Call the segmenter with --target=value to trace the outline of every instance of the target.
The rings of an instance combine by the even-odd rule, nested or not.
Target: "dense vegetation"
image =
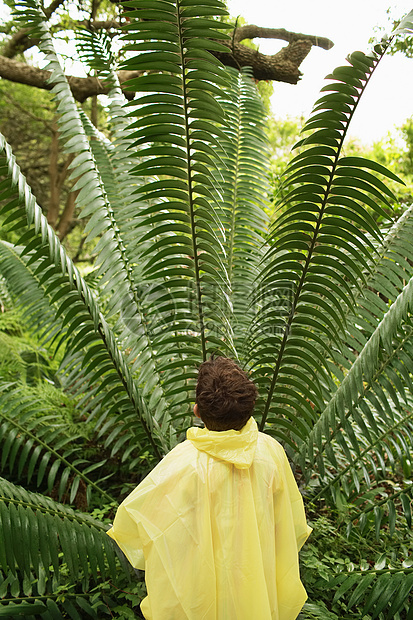
[[[302,618],[413,619],[413,539],[411,528],[413,420],[412,407],[413,339],[413,254],[412,245],[413,209],[394,172],[343,147],[353,113],[378,63],[394,38],[380,42],[370,54],[354,53],[329,78],[277,187],[277,203],[274,207],[265,109],[250,74],[222,67],[208,50],[218,49],[225,36],[225,6],[218,0],[133,0],[124,31],[125,68],[143,72],[129,83],[137,96],[126,103],[118,85],[110,36],[86,30],[78,33],[78,52],[87,67],[110,85],[107,133],[100,133],[72,97],[38,1],[24,0],[16,7],[16,18],[36,36],[51,72],[62,156],[94,259],[92,270],[81,273],[47,220],[4,137],[0,135],[1,272],[0,359],[0,519],[3,544],[0,548],[0,616],[38,618],[134,618],[144,591],[143,577],[132,572],[104,532],[118,502],[172,446],[183,439],[192,419],[193,392],[197,366],[213,352],[239,359],[261,391],[255,414],[261,429],[283,443],[292,461],[314,531],[302,554],[303,577],[309,596]],[[393,37],[413,31],[412,13],[401,22]]]

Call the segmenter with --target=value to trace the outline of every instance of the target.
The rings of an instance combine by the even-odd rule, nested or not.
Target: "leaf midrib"
[[[196,290],[197,306],[203,361],[206,361],[207,354],[206,345],[204,314],[202,295],[202,285],[200,271],[196,233],[195,212],[195,208],[193,195],[192,172],[190,153],[190,135],[187,85],[185,59],[183,49],[183,36],[180,11],[181,12],[180,0],[176,4],[177,8],[176,12],[182,70],[183,107],[184,121],[187,178],[188,188],[188,200],[191,229],[191,237],[194,259],[195,282]]]

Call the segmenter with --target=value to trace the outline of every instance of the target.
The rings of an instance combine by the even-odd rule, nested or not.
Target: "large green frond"
[[[411,322],[413,280],[411,279],[386,314],[366,343],[301,448],[300,455],[303,471],[311,471],[319,476],[321,487],[316,496],[332,497],[336,505],[346,502],[357,507],[354,518],[363,530],[370,516],[370,525],[376,527],[377,537],[381,526],[387,524],[394,533],[396,512],[402,513],[411,525],[411,509],[409,496],[412,492],[410,457],[413,445],[413,423],[410,394],[412,387],[411,373],[413,369],[413,328]],[[399,485],[388,485],[387,480],[397,471],[401,477]],[[382,499],[377,502],[378,494]]]
[[[142,206],[130,201],[131,187],[137,184],[131,174],[122,170],[116,165],[117,159],[122,158],[122,167],[126,164],[122,155],[124,139],[121,144],[109,147],[106,140],[100,135],[86,116],[81,114],[82,121],[87,135],[91,137],[91,147],[99,168],[111,205],[115,205],[112,221],[113,225],[119,232],[118,239],[104,233],[95,248],[97,254],[95,275],[98,279],[100,296],[106,300],[106,318],[117,315],[117,321],[114,328],[123,349],[126,353],[125,358],[133,373],[137,374],[143,387],[142,396],[151,398],[151,408],[157,421],[166,429],[170,421],[170,405],[164,390],[155,350],[152,345],[152,336],[147,318],[148,294],[144,286],[136,284],[141,281],[141,271],[139,265],[139,257],[135,249],[128,241],[137,214]],[[126,276],[123,287],[119,279],[122,274]],[[121,261],[116,261],[116,257],[121,257]],[[157,391],[154,395],[154,385]]]
[[[369,261],[375,250],[370,238],[381,239],[380,229],[366,207],[385,218],[393,196],[376,174],[395,177],[380,165],[365,160],[342,156],[342,148],[349,124],[364,90],[385,49],[380,45],[369,57],[358,51],[348,57],[349,66],[337,68],[328,78],[332,81],[321,90],[327,93],[316,102],[313,113],[303,130],[312,134],[295,145],[301,151],[292,159],[285,172],[279,213],[271,231],[271,245],[261,269],[261,283],[257,300],[261,306],[251,340],[251,362],[255,364],[254,376],[263,393],[261,430],[268,421],[268,431],[294,446],[306,439],[323,406],[323,386],[329,383],[328,344],[345,339],[346,308],[352,309],[354,302],[352,287],[357,288],[364,279],[364,271],[369,270]]]
[[[134,55],[123,64],[126,70],[141,70],[145,74],[128,82],[128,88],[139,94],[132,104],[130,115],[134,118],[132,135],[139,159],[132,173],[146,182],[134,191],[139,196],[152,201],[152,205],[141,213],[143,233],[140,241],[148,246],[142,254],[144,282],[158,295],[156,314],[153,318],[155,331],[154,344],[160,358],[169,358],[171,349],[179,350],[179,355],[172,359],[180,368],[171,379],[174,383],[180,374],[181,384],[176,386],[184,394],[187,390],[187,379],[192,383],[191,369],[210,353],[219,349],[232,354],[232,336],[228,318],[230,313],[228,276],[222,260],[224,249],[216,230],[223,230],[215,200],[216,172],[214,149],[222,135],[223,111],[216,98],[225,82],[224,69],[208,50],[211,39],[221,39],[226,25],[208,18],[226,13],[224,5],[216,0],[202,7],[204,18],[195,18],[198,8],[185,0],[176,2],[148,3],[144,0],[132,3],[135,10],[129,12],[130,23],[125,26],[126,49]],[[165,359],[165,369],[172,368]]]
[[[51,617],[60,617],[59,608],[73,618],[78,618],[73,611],[73,606],[81,611],[84,603],[94,617],[90,599],[92,586],[117,572],[115,547],[107,535],[105,526],[89,516],[73,510],[46,497],[26,491],[0,478],[0,525],[2,540],[0,548],[0,577],[2,592],[1,616],[6,617],[22,617],[18,614],[39,614],[54,608],[56,614]],[[57,594],[67,589],[69,605],[63,605]],[[76,589],[70,584],[76,584]]]
[[[53,293],[46,293],[47,285],[36,271],[38,265],[27,266],[27,260],[22,255],[23,248],[14,246],[4,241],[0,241],[0,272],[7,283],[9,293],[21,310],[21,319],[28,328],[34,332],[41,343],[54,353],[65,336],[66,330],[61,320],[56,319],[56,308],[51,304]],[[54,270],[50,269],[49,276],[54,275]]]
[[[137,164],[132,161],[137,155],[141,163],[146,161],[133,146],[131,120],[126,113],[132,109],[122,107],[122,96],[116,84],[116,76],[112,73],[110,78],[115,86],[109,95],[111,99],[109,108],[114,139],[114,144],[105,161],[99,141],[93,140],[91,144],[102,171],[106,190],[114,210],[117,225],[122,239],[124,260],[128,262],[130,291],[126,297],[119,294],[118,286],[112,287],[113,279],[106,276],[113,273],[106,263],[111,260],[111,253],[105,234],[97,245],[99,263],[103,255],[106,259],[99,267],[100,281],[115,302],[109,310],[119,312],[116,330],[123,347],[128,353],[127,360],[143,385],[143,396],[150,400],[156,418],[165,431],[173,415],[182,415],[182,403],[185,403],[184,412],[188,414],[188,380],[192,371],[188,368],[183,375],[182,370],[186,364],[184,355],[181,351],[183,342],[180,326],[187,316],[181,312],[179,298],[181,291],[171,290],[163,275],[159,280],[154,277],[157,266],[152,264],[149,282],[144,267],[146,260],[142,258],[152,245],[151,238],[155,222],[166,223],[165,215],[157,213],[159,200],[147,200],[134,192],[145,182],[143,178],[130,173]],[[110,58],[95,55],[100,41],[95,42],[92,35],[88,33],[86,51],[83,39],[83,56],[87,53],[89,65],[94,67],[100,78],[109,75]],[[171,339],[176,339],[175,358],[171,365]],[[166,247],[160,257],[164,268],[168,265],[165,253],[171,252]],[[171,439],[172,445],[177,441],[173,433]],[[94,130],[89,127],[88,131],[91,136]],[[146,214],[155,213],[153,218]],[[136,228],[141,233],[137,237]],[[158,154],[153,146],[154,155]],[[176,266],[173,258],[171,265]]]
[[[225,113],[226,124],[223,130],[225,138],[220,140],[220,157],[217,164],[221,177],[217,182],[222,191],[222,219],[226,234],[223,243],[226,253],[222,260],[226,266],[230,283],[234,333],[238,357],[242,359],[248,355],[242,350],[246,333],[252,321],[255,309],[251,301],[258,272],[258,265],[265,252],[265,239],[268,232],[269,218],[265,210],[269,204],[268,200],[269,186],[268,182],[269,160],[268,140],[266,135],[265,110],[250,71],[246,70],[242,72],[227,67],[228,85],[217,99]]]
[[[111,191],[111,198],[117,199],[116,184],[112,182],[117,171],[112,169],[104,150],[99,148],[101,144],[75,102],[53,46],[53,42],[47,28],[41,8],[35,0],[28,0],[21,3],[21,7],[25,9],[19,19],[26,20],[35,33],[40,37],[40,49],[44,52],[49,63],[48,67],[52,72],[51,80],[54,84],[53,92],[58,103],[59,127],[65,150],[70,153],[77,153],[70,166],[73,170],[72,176],[77,180],[72,190],[77,192],[77,201],[83,208],[80,216],[89,218],[85,229],[88,234],[87,240],[100,239],[95,249],[101,286],[105,284],[104,291],[109,297],[108,317],[115,312],[121,312],[125,317],[143,316],[140,297],[141,289],[134,278],[134,269],[126,251],[125,246],[107,190]],[[97,67],[112,84],[115,97],[120,87],[111,65],[112,61],[107,37],[102,36],[98,38],[91,34],[84,33],[83,38],[92,49],[88,55],[89,64]],[[156,418],[168,420],[166,400],[162,396],[161,382],[158,381],[157,399],[151,399],[151,408],[157,411]],[[147,376],[155,371],[154,355],[142,365],[141,358],[137,359],[136,351],[131,351],[131,357],[140,367],[140,381],[147,383]],[[140,351],[151,348],[150,339],[147,333],[139,337]],[[123,336],[129,336],[126,342],[122,342],[123,347],[129,347],[131,338],[129,327],[127,324]],[[98,156],[102,172],[106,181],[106,185],[98,171],[94,155]],[[103,56],[99,64],[96,59],[99,51]],[[87,134],[91,135],[91,145],[88,139]],[[132,337],[136,341],[136,333]]]
[[[374,567],[373,569],[365,570],[354,569],[350,571],[344,571],[340,574],[332,577],[326,587],[335,591],[334,602],[347,599],[346,606],[347,613],[351,613],[352,608],[359,609],[362,616],[374,620],[378,618],[408,618],[412,608],[411,590],[413,585],[413,569],[403,565],[396,567],[390,563],[384,568]]]
[[[86,514],[81,513],[42,495],[29,492],[3,479],[0,479],[0,503],[3,540],[5,544],[2,548],[1,565],[3,569],[9,569],[15,574],[17,570],[28,573],[31,569],[39,575],[43,569],[49,576],[51,567],[58,572],[61,561],[59,553],[63,550],[73,577],[78,580],[82,573],[91,571],[97,580],[98,570],[105,576],[110,565],[113,571],[115,554],[113,544],[106,534],[106,527]],[[100,539],[100,548],[95,543],[95,536]],[[10,514],[15,515],[15,519],[10,519]],[[91,566],[86,568],[85,560]],[[68,527],[72,526],[72,534]],[[30,527],[26,526],[30,520]]]
[[[67,335],[75,337],[76,347],[88,350],[82,364],[87,371],[94,371],[100,379],[110,378],[106,385],[113,397],[123,395],[122,401],[116,400],[124,406],[128,403],[126,416],[131,430],[136,433],[136,438],[143,432],[156,454],[161,455],[157,442],[163,442],[162,436],[156,432],[157,424],[149,412],[119,348],[113,333],[101,312],[92,292],[74,264],[69,258],[36,202],[4,138],[0,135],[1,170],[8,178],[4,185],[0,199],[16,197],[3,208],[10,211],[9,220],[20,228],[29,226],[22,238],[26,244],[25,253],[30,255],[29,262],[40,262],[39,272],[46,283],[46,293],[54,293],[50,304],[58,303],[57,317],[63,316],[63,326],[68,326]]]
[[[413,299],[413,279],[411,279],[392,305],[367,342],[311,431],[307,441],[303,444],[301,452],[305,453],[309,446],[316,446],[321,449],[323,444],[322,438],[323,432],[328,431],[329,436],[334,432],[340,421],[344,422],[354,409],[371,389],[375,387],[377,396],[384,410],[388,411],[388,393],[394,394],[393,404],[397,407],[400,403],[396,393],[390,387],[393,382],[402,399],[407,397],[405,391],[411,384],[409,376],[411,365],[409,353],[412,333],[409,318],[412,309]],[[389,363],[395,361],[403,381],[394,380],[390,382],[384,378]],[[384,383],[386,395],[376,383],[380,383],[380,379]],[[403,368],[405,362],[407,367]]]
[[[60,309],[65,297],[61,301],[55,290],[61,284],[67,285],[66,277],[62,277],[61,270],[53,264],[45,264],[44,260],[29,262],[26,256],[22,256],[22,249],[1,241],[0,246],[0,273],[5,277],[9,290],[22,313],[22,318],[27,326],[35,331],[42,344],[47,347],[51,354],[55,354],[58,347],[64,345],[66,352],[59,375],[65,393],[70,393],[74,399],[80,418],[95,417],[95,425],[98,436],[113,457],[118,453],[121,446],[128,443],[128,449],[122,453],[122,460],[130,457],[130,469],[134,468],[138,457],[140,432],[132,418],[130,408],[120,401],[118,394],[125,395],[119,385],[113,365],[101,360],[96,367],[93,361],[99,350],[93,350],[98,341],[92,325],[82,319],[78,333],[74,335]],[[76,369],[74,373],[68,370],[74,356],[76,360]],[[92,355],[86,351],[89,344],[92,348]],[[105,420],[104,428],[99,422],[99,418]],[[72,308],[70,303],[66,311],[71,312]],[[74,308],[79,309],[78,305],[74,302]],[[71,320],[76,321],[76,313]],[[102,366],[107,369],[101,373]],[[129,418],[128,423],[123,418]],[[74,301],[71,295],[69,300]],[[116,427],[116,433],[112,432]]]
[[[92,463],[84,457],[83,450],[87,439],[80,433],[68,432],[67,423],[61,419],[56,410],[20,385],[0,385],[0,443],[2,447],[0,466],[2,472],[7,471],[20,481],[24,476],[28,483],[34,484],[39,488],[46,484],[49,495],[56,488],[59,502],[66,493],[70,503],[74,502],[81,482],[86,490],[86,495],[89,504],[92,490],[107,503],[115,500],[111,495],[87,474],[102,467],[104,461]]]
[[[370,526],[378,528],[387,524],[394,533],[396,512],[403,514],[409,519],[408,503],[402,504],[400,498],[406,491],[407,482],[411,476],[410,463],[412,424],[409,396],[413,387],[411,377],[413,353],[412,330],[409,310],[396,313],[387,347],[380,346],[377,359],[371,364],[371,356],[363,363],[369,370],[368,375],[355,379],[351,368],[361,354],[365,355],[370,339],[376,337],[376,331],[405,285],[413,277],[413,269],[407,257],[410,253],[412,229],[412,208],[409,208],[389,230],[381,245],[377,246],[377,253],[362,287],[354,292],[355,306],[347,314],[346,338],[340,343],[330,343],[330,350],[335,363],[329,367],[340,383],[329,383],[333,386],[328,401],[334,402],[333,395],[338,386],[340,391],[335,402],[336,420],[324,418],[316,430],[318,443],[314,445],[315,435],[311,433],[305,448],[310,456],[309,463],[302,459],[301,466],[319,472],[321,488],[316,491],[316,497],[331,497],[336,506],[348,501],[362,506],[362,496],[366,497],[366,503],[358,516],[364,528],[366,521],[360,514],[367,513]],[[382,484],[396,472],[405,479],[399,490]],[[384,510],[373,513],[371,500],[377,494],[382,495]],[[343,398],[342,387],[346,394]]]
[[[330,348],[333,361],[330,368],[340,381],[344,378],[343,369],[348,370],[390,307],[404,287],[413,275],[413,268],[407,258],[410,252],[411,236],[413,232],[413,208],[409,207],[403,214],[389,229],[382,243],[376,247],[376,251],[369,270],[365,275],[365,283],[358,289],[353,291],[354,299],[354,307],[346,310],[347,318],[346,337],[340,342],[330,342]]]

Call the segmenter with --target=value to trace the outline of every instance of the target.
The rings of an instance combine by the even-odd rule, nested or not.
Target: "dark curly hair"
[[[257,389],[255,385],[233,360],[223,357],[212,358],[202,363],[199,369],[196,391],[196,403],[198,407],[198,413],[207,428],[212,431],[239,430],[243,427],[252,414],[257,396]]]

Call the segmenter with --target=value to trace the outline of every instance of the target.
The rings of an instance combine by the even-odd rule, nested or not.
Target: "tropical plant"
[[[316,530],[340,528],[348,563],[336,555],[320,558],[314,544],[303,558],[310,596],[306,617],[411,618],[413,570],[406,557],[412,550],[411,522],[413,419],[411,397],[413,362],[411,308],[413,297],[412,208],[392,222],[393,195],[382,179],[398,179],[379,163],[341,153],[349,125],[369,79],[393,38],[413,30],[412,13],[368,55],[356,52],[329,77],[283,177],[275,220],[271,225],[267,214],[268,162],[264,108],[249,73],[224,68],[208,50],[220,50],[226,25],[217,18],[227,13],[220,0],[131,0],[123,37],[126,53],[125,68],[143,72],[128,85],[137,96],[125,104],[117,79],[110,37],[98,32],[79,32],[78,53],[89,69],[109,84],[110,140],[98,132],[73,99],[37,0],[20,0],[16,15],[38,40],[47,61],[58,109],[62,148],[73,157],[71,177],[96,258],[94,272],[83,277],[48,224],[5,139],[0,136],[0,198],[5,225],[20,237],[17,244],[0,243],[0,270],[23,324],[36,335],[37,343],[60,361],[56,385],[76,405],[78,420],[59,411],[54,398],[48,407],[20,381],[2,380],[0,402],[2,461],[0,515],[4,547],[0,547],[0,615],[51,618],[132,617],[143,588],[124,587],[132,573],[105,534],[107,517],[119,497],[183,437],[190,423],[197,366],[213,352],[234,357],[250,372],[261,392],[255,413],[261,429],[284,443],[309,501],[310,515],[328,512],[335,526],[317,520],[314,540],[324,549]],[[365,557],[357,557],[361,539],[365,540]],[[388,556],[379,546],[385,539]]]

